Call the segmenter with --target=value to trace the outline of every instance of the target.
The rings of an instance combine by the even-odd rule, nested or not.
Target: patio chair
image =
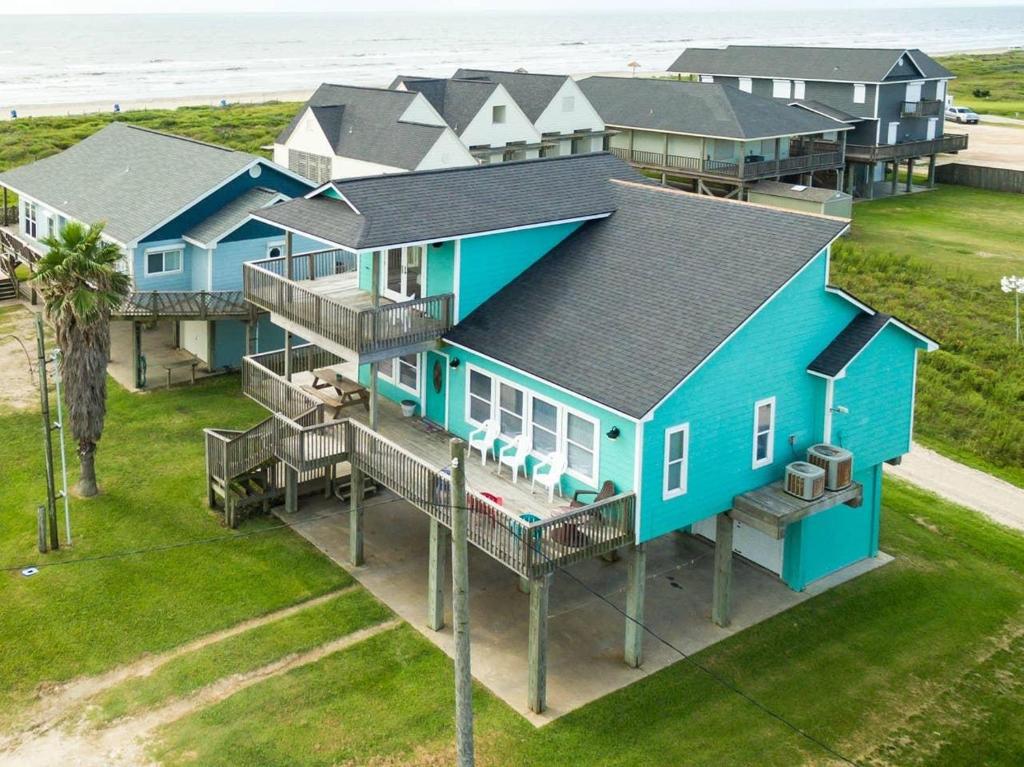
[[[616,494],[616,488],[614,483],[610,480],[605,480],[598,491],[580,490],[575,491],[569,509],[575,509],[594,504],[612,497]],[[580,500],[581,496],[593,496],[592,500],[585,502]]]
[[[477,429],[470,433],[469,438],[469,452],[470,458],[474,448],[479,449],[481,453],[481,464],[483,467],[486,463],[486,455],[489,450],[492,454],[492,458],[496,458],[494,448],[494,443],[499,435],[500,429],[500,425],[497,419],[488,419]]]
[[[501,448],[498,453],[498,468],[497,473],[500,477],[502,465],[509,465],[513,474],[512,482],[516,483],[520,467],[523,471],[524,479],[527,475],[525,464],[526,458],[530,451],[529,439],[524,435],[518,435],[508,444]]]
[[[553,502],[554,494],[556,490],[561,498],[560,482],[567,467],[567,459],[565,455],[560,453],[550,453],[548,458],[540,462],[534,467],[531,485],[531,493],[538,482],[547,489],[549,503]]]

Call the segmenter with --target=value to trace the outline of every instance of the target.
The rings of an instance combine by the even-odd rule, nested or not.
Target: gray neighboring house
[[[744,198],[750,185],[762,179],[792,179],[808,185],[826,185],[837,189],[843,187],[843,145],[850,126],[838,120],[744,92],[730,85],[657,79],[592,76],[579,81],[580,88],[615,133],[608,140],[608,150],[637,167],[660,173],[663,182],[690,184],[694,192]]]
[[[886,172],[895,193],[900,166],[904,161],[911,172],[916,160],[926,159],[929,166],[929,185],[933,185],[936,155],[967,149],[967,135],[944,133],[943,115],[948,83],[955,75],[918,49],[890,48],[850,48],[731,45],[721,49],[687,48],[670,67],[669,71],[696,75],[701,81],[723,83],[759,95],[802,107],[808,111],[838,119],[852,126],[846,149],[848,191],[868,197],[874,196],[876,183],[886,179]]]
[[[323,83],[314,93],[274,142],[274,161],[317,183],[323,183],[332,179],[390,174],[409,171],[473,165],[476,161],[426,98],[416,93],[377,88]]]

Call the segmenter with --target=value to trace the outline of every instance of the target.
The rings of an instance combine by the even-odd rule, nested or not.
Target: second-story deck
[[[740,163],[640,150],[620,148],[610,148],[611,153],[636,166],[670,174],[675,173],[686,176],[695,176],[732,181],[750,181],[838,168],[843,165],[843,155],[838,146],[832,144],[832,148],[793,155],[789,157],[769,160],[756,160]]]
[[[270,314],[274,323],[337,354],[365,363],[423,350],[434,344],[452,325],[454,296],[448,293],[403,301],[377,300],[371,292],[360,287],[356,254],[340,250],[328,250],[294,256],[247,263],[244,272],[244,294],[247,301]]]
[[[916,141],[907,141],[894,144],[879,144],[875,145],[847,143],[846,148],[846,160],[867,163],[886,161],[899,161],[945,153],[953,153],[968,149],[968,138],[966,134],[948,133],[936,138]],[[830,142],[814,141],[805,143],[809,151],[820,151],[837,145]]]

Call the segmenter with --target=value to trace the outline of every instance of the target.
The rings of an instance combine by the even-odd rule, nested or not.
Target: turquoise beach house
[[[289,255],[245,264],[245,295],[287,333],[285,350],[246,358],[245,393],[268,407],[272,417],[249,433],[208,432],[210,502],[232,497],[231,484],[250,464],[280,461],[283,496],[293,509],[304,484],[350,467],[354,488],[370,479],[407,499],[443,531],[450,522],[443,501],[448,435],[469,439],[470,542],[530,584],[531,648],[544,646],[547,584],[555,571],[585,559],[627,551],[628,582],[626,611],[642,616],[646,545],[671,533],[686,532],[716,543],[711,616],[723,626],[730,621],[729,577],[736,553],[796,590],[878,553],[882,466],[910,450],[917,353],[936,344],[896,318],[879,313],[829,282],[829,247],[848,227],[842,220],[679,192],[652,184],[611,154],[597,154],[329,182],[306,197],[254,211],[250,220],[331,246],[319,254]],[[846,475],[811,493],[786,494],[781,483],[791,462],[806,468],[808,448],[822,444],[836,448]],[[543,654],[531,655],[530,708],[544,710]],[[342,371],[341,393],[363,387],[369,396],[350,409],[323,384],[337,381],[334,371]],[[625,658],[632,666],[642,663],[642,632],[627,620]],[[352,561],[362,562],[359,497],[350,514]],[[431,579],[443,560],[443,535],[431,536]],[[254,432],[274,434],[251,456]]]
[[[124,251],[123,269],[131,276],[134,291],[118,312],[113,332],[113,359],[132,360],[128,384],[142,385],[145,378],[145,358],[150,358],[150,376],[165,374],[157,365],[168,365],[167,374],[193,361],[210,371],[237,367],[246,349],[279,347],[284,335],[264,317],[260,318],[242,296],[242,264],[247,260],[280,254],[284,242],[279,230],[247,220],[249,212],[307,193],[313,185],[305,179],[258,156],[123,123],[113,123],[61,153],[0,174],[0,185],[19,195],[18,220],[9,222],[2,235],[5,253],[30,266],[46,249],[39,240],[59,232],[67,221],[105,222],[105,237]]]

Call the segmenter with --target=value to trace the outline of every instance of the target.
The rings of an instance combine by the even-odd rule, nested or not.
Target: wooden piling
[[[734,523],[728,512],[722,512],[716,516],[716,537],[714,557],[714,575],[713,588],[712,619],[715,624],[722,627],[728,626],[731,620],[730,607],[732,575],[733,535]]]
[[[451,481],[450,504],[452,524],[452,558],[453,628],[455,643],[456,752],[458,767],[471,767],[474,763],[471,660],[470,651],[468,552],[468,511],[466,495],[465,460],[465,442],[454,437],[450,443],[451,467]]]
[[[441,630],[445,624],[444,606],[445,608],[444,589],[448,555],[448,549],[451,543],[448,529],[435,519],[431,518],[430,527],[428,578],[428,598],[427,625],[435,631]]]
[[[627,665],[637,668],[643,663],[644,613],[646,570],[646,550],[644,544],[633,545],[628,565],[626,603],[625,646],[624,659]]]
[[[349,562],[354,567],[362,566],[364,562],[363,508],[364,502],[364,475],[363,471],[353,466],[351,470],[349,504]]]
[[[531,580],[530,593],[528,648],[528,708],[535,713],[542,713],[546,708],[547,629],[550,575],[542,575]]]

